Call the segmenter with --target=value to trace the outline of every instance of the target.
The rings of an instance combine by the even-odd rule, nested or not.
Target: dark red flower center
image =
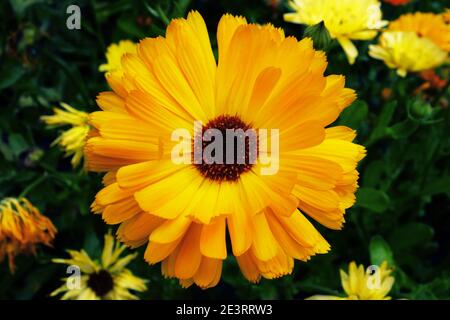
[[[88,287],[92,289],[95,293],[97,296],[102,297],[104,296],[112,290],[114,285],[113,279],[111,275],[108,271],[104,270],[101,270],[98,272],[90,274],[89,278],[87,282]]]
[[[258,143],[256,131],[243,121],[237,116],[222,115],[210,121],[203,127],[201,132],[197,133],[193,143],[193,163],[202,176],[214,181],[237,181],[242,174],[251,170],[256,160],[258,149]],[[194,159],[201,159],[201,164]],[[195,141],[201,141],[201,143],[196,143]]]

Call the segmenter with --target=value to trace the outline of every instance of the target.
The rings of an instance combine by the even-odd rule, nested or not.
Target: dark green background
[[[285,29],[286,33],[300,38],[305,27],[282,22],[282,14],[288,10],[283,0],[276,9],[268,5],[268,1],[188,1],[145,1],[3,0],[0,11],[0,197],[17,196],[29,187],[26,196],[52,220],[59,230],[53,248],[40,247],[37,257],[17,256],[17,272],[11,275],[5,262],[0,265],[0,299],[47,299],[49,293],[61,284],[59,279],[65,276],[65,267],[50,262],[53,257],[65,257],[65,249],[85,249],[94,256],[100,253],[104,234],[108,229],[99,216],[89,213],[89,206],[100,186],[100,176],[71,169],[69,161],[57,147],[49,147],[59,131],[46,129],[39,119],[42,114],[51,114],[51,108],[64,101],[81,110],[96,111],[95,97],[98,92],[108,90],[103,74],[98,72],[98,67],[104,60],[106,46],[122,39],[138,40],[144,37],[163,35],[168,19],[184,16],[192,8],[199,10],[205,18],[215,46],[215,30],[221,15],[226,12],[243,15],[251,22],[270,22]],[[342,291],[338,271],[353,260],[366,265],[388,259],[395,267],[396,282],[391,294],[395,298],[420,299],[450,299],[450,205],[449,90],[432,91],[416,97],[412,93],[423,81],[413,74],[402,80],[381,62],[367,57],[368,42],[357,42],[361,53],[354,67],[348,65],[340,47],[333,44],[328,54],[330,65],[327,72],[347,75],[349,87],[356,89],[360,99],[345,111],[338,122],[359,130],[358,142],[368,147],[368,155],[360,165],[361,178],[357,204],[347,212],[345,228],[339,232],[318,227],[333,247],[329,254],[315,257],[308,263],[297,263],[293,275],[271,281],[263,280],[257,285],[248,283],[241,274],[233,258],[226,259],[222,279],[217,287],[205,291],[192,287],[186,290],[179,287],[176,280],[162,279],[159,265],[150,267],[143,261],[142,252],[130,266],[136,274],[149,279],[149,291],[140,296],[147,299],[198,298],[302,298],[315,294],[334,294]],[[406,12],[421,11],[443,12],[449,1],[414,1],[403,8],[383,5],[384,16],[391,20]],[[82,14],[82,29],[74,32],[66,28],[66,7],[71,4],[80,5]],[[387,102],[381,98],[382,88],[392,88],[394,97]],[[440,75],[448,78],[448,71],[441,67]]]

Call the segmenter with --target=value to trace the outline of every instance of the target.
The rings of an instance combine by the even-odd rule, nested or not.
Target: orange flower
[[[381,91],[381,95],[383,99],[383,100],[387,101],[388,100],[392,97],[392,89],[388,88],[383,88],[382,93]]]
[[[123,75],[109,74],[107,80],[114,91],[101,93],[96,101],[102,110],[90,114],[90,122],[97,131],[87,142],[85,150],[87,168],[92,171],[107,172],[104,178],[105,187],[96,196],[92,209],[110,224],[119,224],[118,237],[130,247],[148,244],[143,258],[152,265],[161,262],[164,276],[178,278],[184,287],[194,283],[203,288],[215,286],[221,278],[222,262],[233,254],[248,281],[256,282],[262,277],[271,279],[292,273],[295,259],[305,261],[317,254],[326,253],[330,246],[305,215],[332,229],[342,229],[345,210],[353,205],[358,184],[357,164],[365,155],[365,148],[353,143],[356,133],[348,127],[329,127],[355,98],[355,92],[345,87],[345,77],[338,75],[324,75],[327,65],[325,54],[314,50],[311,39],[298,40],[284,35],[283,30],[267,25],[248,24],[245,18],[224,15],[219,23],[217,34],[219,59],[215,60],[204,20],[198,12],[191,12],[186,19],[174,19],[167,28],[166,37],[146,38],[139,43],[136,54],[127,54],[121,58]],[[191,163],[191,155],[195,147],[191,139],[194,121],[201,121],[205,127],[222,132],[231,129],[265,128],[279,132],[279,151],[274,162],[280,168],[273,174],[261,173],[267,166],[262,162],[276,153],[265,149],[260,149],[257,162],[249,163],[244,155],[244,163]],[[176,130],[183,130],[190,136],[186,142],[188,163],[173,162],[173,147],[181,143],[172,137]],[[268,137],[258,134],[258,145],[266,145]],[[231,250],[227,250],[227,230],[231,241]],[[210,147],[200,144],[200,150]]]
[[[395,21],[390,23],[388,29],[390,31],[413,32],[421,38],[428,38],[443,50],[449,53],[450,49],[450,27],[445,23],[444,16],[439,14],[417,12],[403,15]]]
[[[384,0],[384,2],[388,3],[395,6],[404,5],[412,1],[410,0]]]
[[[438,89],[443,89],[447,84],[448,80],[440,78],[438,74],[433,70],[426,70],[428,71],[424,71],[420,74],[421,78],[430,84],[430,87]]]
[[[398,74],[403,77],[412,72],[420,72],[425,70],[437,68],[448,61],[448,52],[450,49],[450,28],[445,22],[442,14],[425,13],[417,12],[413,14],[406,14],[401,16],[395,21],[391,22],[387,30],[383,32],[379,39],[379,45],[369,45],[369,55],[376,59],[384,61],[389,68],[396,69]]]
[[[420,73],[420,76],[425,82],[415,90],[414,94],[418,94],[427,90],[431,89],[442,90],[447,85],[448,81],[447,79],[443,79],[433,70],[427,70]]]
[[[13,273],[15,268],[14,261],[14,256],[20,253],[35,253],[35,246],[40,243],[49,246],[54,238],[56,233],[56,229],[50,220],[44,216],[25,198],[5,198],[0,203],[0,263],[7,255],[10,269]]]

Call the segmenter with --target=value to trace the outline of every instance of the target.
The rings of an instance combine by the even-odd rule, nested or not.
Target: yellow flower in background
[[[355,98],[354,91],[345,87],[345,77],[337,75],[324,76],[327,65],[325,54],[314,50],[310,38],[299,41],[271,25],[248,24],[245,18],[224,15],[219,23],[217,33],[220,61],[215,61],[205,23],[199,13],[191,12],[186,19],[174,19],[167,28],[166,38],[146,38],[139,43],[137,54],[126,54],[122,59],[123,77],[106,77],[114,92],[101,92],[96,100],[102,111],[90,114],[90,122],[97,131],[96,136],[88,140],[85,149],[87,170],[107,173],[104,178],[104,188],[96,196],[92,209],[109,224],[119,224],[118,238],[132,248],[147,244],[144,259],[151,264],[162,262],[162,273],[167,277],[176,277],[184,287],[194,283],[203,288],[215,286],[221,278],[222,262],[227,258],[226,235],[227,229],[231,240],[231,250],[248,281],[256,282],[262,277],[271,279],[292,273],[295,259],[307,261],[311,256],[329,251],[329,245],[304,214],[333,229],[342,229],[345,210],[354,204],[358,177],[356,166],[366,153],[364,147],[352,143],[356,133],[348,127],[331,127],[326,129]],[[170,153],[179,142],[171,140],[173,131],[182,128],[194,136],[194,121],[202,121],[204,129],[213,128],[223,132],[229,129],[268,128],[279,129],[279,171],[273,175],[261,175],[262,161],[255,164],[174,164]],[[189,152],[193,153],[191,140],[188,141]],[[259,144],[267,139],[259,135]],[[268,154],[263,150],[259,159]]]
[[[438,67],[448,61],[448,52],[450,48],[450,29],[445,23],[442,15],[438,15],[420,12],[413,14],[406,14],[390,24],[388,30],[382,33],[379,40],[379,44],[370,46],[369,55],[376,59],[383,60],[389,68],[396,69],[398,74],[403,77],[409,72],[418,72]]]
[[[446,25],[444,14],[438,14],[417,12],[415,13],[405,14],[396,20],[390,23],[389,26],[388,31],[395,31],[412,32],[421,38],[427,38],[433,42],[444,51],[449,52],[450,50],[450,29],[448,25]]]
[[[11,272],[15,271],[14,256],[22,253],[29,254],[35,254],[36,250],[36,245],[41,244],[50,246],[56,234],[56,229],[50,220],[41,214],[38,209],[31,204],[26,198],[6,198],[0,201],[0,263],[6,257],[8,257],[9,265]]]
[[[418,72],[435,68],[443,64],[447,59],[447,53],[439,48],[437,45],[427,38],[422,38],[411,32],[393,32],[389,31],[383,33],[380,37],[378,45],[370,45],[369,55],[376,59],[383,60],[389,68],[396,69],[399,76],[405,77],[408,72]]]
[[[106,56],[107,62],[99,66],[99,71],[104,72],[113,72],[120,71],[121,67],[121,59],[124,54],[129,53],[136,54],[136,50],[137,46],[136,44],[129,40],[122,40],[115,44],[111,44],[107,49]]]
[[[389,23],[382,19],[381,3],[377,0],[293,0],[288,4],[296,12],[284,14],[284,19],[289,22],[308,25],[314,25],[323,21],[332,38],[336,38],[344,50],[347,56],[349,63],[353,64],[358,54],[358,50],[351,40],[370,40],[376,37],[379,30]]]
[[[106,234],[104,238],[104,246],[100,261],[92,260],[84,250],[79,251],[69,250],[70,259],[53,259],[53,263],[59,263],[79,267],[81,273],[79,283],[74,279],[63,278],[64,284],[50,294],[56,296],[63,293],[60,300],[136,300],[139,298],[130,291],[145,292],[147,289],[146,283],[147,281],[134,275],[126,266],[136,257],[136,254],[131,254],[121,257],[122,253],[126,250],[126,247],[114,241],[114,237],[110,234]]]
[[[388,300],[392,299],[388,295],[395,281],[394,277],[391,276],[392,270],[385,261],[378,267],[365,270],[363,265],[357,266],[355,262],[350,262],[348,273],[341,270],[340,271],[342,286],[348,297],[320,295],[313,296],[307,299],[310,300]]]
[[[88,123],[88,114],[85,112],[77,110],[65,103],[60,103],[63,109],[57,108],[53,109],[55,115],[46,116],[42,116],[41,119],[43,121],[51,127],[56,127],[69,125],[73,127],[65,131],[53,142],[53,145],[59,145],[65,152],[67,157],[72,156],[71,163],[73,167],[78,166],[83,156],[83,147],[84,149],[86,139],[90,130],[90,127]]]

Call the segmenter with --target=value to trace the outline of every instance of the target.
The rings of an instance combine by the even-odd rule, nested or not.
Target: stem
[[[48,175],[46,171],[44,174],[27,186],[22,192],[19,196],[19,198],[25,197],[29,192],[40,184],[46,179],[48,178]]]
[[[336,296],[340,296],[340,294],[338,291],[313,284],[299,284],[298,287],[300,289],[306,290],[310,290],[317,291],[322,293],[331,295]]]
[[[157,11],[161,19],[166,25],[166,26],[170,24],[170,21],[166,14],[164,12],[159,5],[156,8]]]

